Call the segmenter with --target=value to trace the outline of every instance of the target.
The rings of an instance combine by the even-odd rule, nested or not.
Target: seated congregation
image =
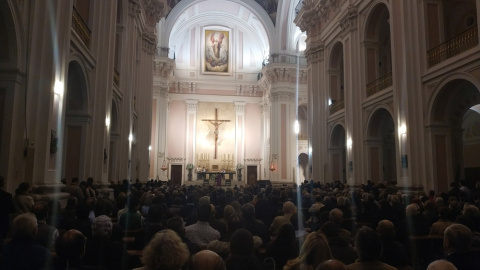
[[[2,218],[6,214],[11,219],[1,223],[7,230],[2,232],[2,246],[0,250],[0,269],[168,269],[233,269],[282,269],[286,270],[307,269],[311,270],[340,269],[480,269],[480,212],[479,207],[480,183],[475,190],[455,184],[447,193],[403,193],[394,186],[376,185],[370,182],[359,187],[349,187],[339,182],[325,184],[306,182],[300,185],[244,186],[229,188],[210,186],[173,186],[151,180],[146,183],[125,181],[112,184],[109,189],[98,190],[90,183],[78,183],[75,178],[64,190],[71,194],[66,207],[60,208],[59,203],[31,193],[29,185],[22,182],[10,202],[2,203]]]

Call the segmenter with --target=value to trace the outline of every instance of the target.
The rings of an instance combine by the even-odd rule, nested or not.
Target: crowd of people
[[[65,207],[60,207],[60,203],[32,193],[28,183],[21,183],[13,196],[3,190],[4,179],[0,177],[0,236],[3,244],[0,250],[0,269],[173,269],[281,269],[288,270],[307,269],[311,270],[340,269],[480,269],[480,183],[470,188],[455,181],[446,193],[431,192],[404,192],[393,185],[375,184],[370,181],[358,187],[350,187],[339,182],[323,184],[311,181],[300,184],[222,187],[203,185],[176,186],[152,180],[144,183],[125,180],[100,189],[95,186],[92,177],[82,183],[76,178],[64,182],[63,191],[70,194]]]

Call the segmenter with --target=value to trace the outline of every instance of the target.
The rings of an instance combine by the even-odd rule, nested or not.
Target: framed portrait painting
[[[231,74],[230,47],[231,40],[230,37],[230,30],[203,29],[203,51],[202,64],[203,68],[202,72],[205,74],[227,75]]]

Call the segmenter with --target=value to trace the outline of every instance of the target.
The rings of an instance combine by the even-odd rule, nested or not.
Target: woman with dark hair
[[[253,255],[254,251],[254,243],[252,234],[248,230],[244,229],[237,229],[232,235],[230,241],[230,253],[229,257],[225,260],[226,270],[242,270],[246,269],[253,270],[259,270],[264,269],[262,262],[257,257]]]
[[[275,269],[282,269],[288,260],[298,257],[299,251],[298,242],[295,235],[295,230],[292,224],[288,223],[282,226],[276,239],[269,243],[266,249],[265,257],[267,258],[271,257],[275,262]]]

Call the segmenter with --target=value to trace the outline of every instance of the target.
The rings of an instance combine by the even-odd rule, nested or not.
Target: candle
[[[230,154],[228,154],[228,159],[226,160],[230,160]]]

